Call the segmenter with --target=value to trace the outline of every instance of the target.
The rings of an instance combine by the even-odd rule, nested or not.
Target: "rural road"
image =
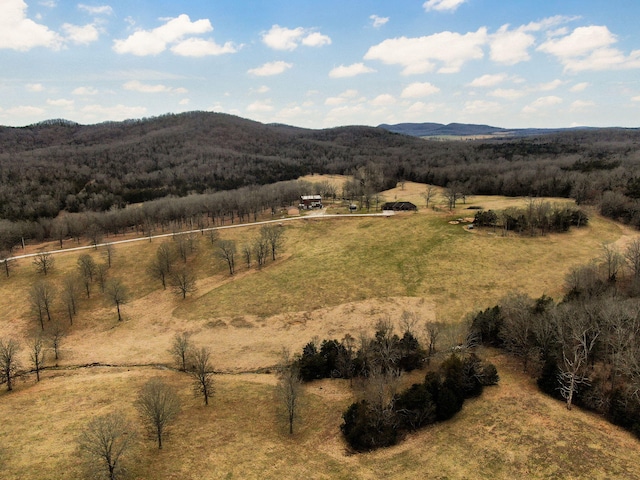
[[[186,231],[133,238],[129,239],[101,243],[94,245],[89,245],[27,254],[10,257],[3,261],[9,261],[30,258],[43,254],[57,254],[92,249],[112,245],[143,241],[150,241],[153,239],[171,237],[175,235],[181,235],[193,233],[200,233],[209,231],[269,224],[274,223],[281,223],[289,221],[309,219],[340,218],[350,217],[355,218],[380,217],[387,217],[393,215],[394,211],[385,211],[381,213],[367,214],[328,214],[324,209],[319,211],[315,211],[306,216],[292,217],[249,223],[227,225],[216,227],[212,227],[201,229],[195,229]]]

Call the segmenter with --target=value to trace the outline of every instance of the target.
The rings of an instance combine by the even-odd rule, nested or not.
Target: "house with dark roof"
[[[417,211],[417,206],[411,202],[401,201],[396,202],[388,202],[382,205],[382,210],[403,211]]]

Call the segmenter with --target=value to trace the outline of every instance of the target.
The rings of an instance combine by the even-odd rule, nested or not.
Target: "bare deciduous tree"
[[[574,394],[581,385],[590,383],[586,370],[589,356],[594,348],[600,332],[598,324],[590,320],[589,315],[574,308],[568,308],[564,310],[563,318],[559,324],[559,336],[562,340],[562,361],[558,378],[561,387],[560,392],[566,401],[567,409],[571,409]]]
[[[0,262],[2,270],[4,270],[6,278],[9,278],[11,270],[13,269],[14,261],[10,259],[11,257],[11,253],[5,250],[0,250]]]
[[[55,263],[54,258],[50,253],[43,252],[38,254],[34,257],[33,264],[35,265],[37,273],[42,273],[46,276],[53,268]]]
[[[293,434],[294,428],[294,422],[299,416],[299,405],[302,392],[302,384],[298,367],[295,362],[291,360],[289,352],[285,347],[282,352],[278,375],[278,383],[276,389],[278,398],[285,411],[289,429],[289,434]]]
[[[79,293],[79,280],[76,276],[68,275],[63,280],[62,299],[67,310],[70,324],[72,324],[74,315],[77,313],[77,301]]]
[[[55,360],[58,360],[60,355],[60,346],[62,339],[66,334],[65,330],[62,327],[59,323],[55,322],[52,327],[49,333],[50,338]]]
[[[105,291],[107,284],[108,272],[108,268],[107,264],[97,264],[96,267],[95,277],[98,284],[102,293],[105,293]]]
[[[264,239],[267,243],[271,254],[272,260],[275,261],[278,254],[284,243],[284,229],[282,226],[275,224],[268,224],[261,227],[260,234]]]
[[[123,284],[121,280],[116,278],[109,281],[107,284],[105,291],[106,294],[111,303],[116,306],[118,317],[118,321],[122,321],[121,310],[121,306],[127,303],[129,296],[127,287]]]
[[[242,252],[247,268],[251,268],[252,249],[252,245],[248,243],[244,243],[242,248]]]
[[[192,347],[190,340],[190,334],[186,331],[181,333],[176,333],[169,352],[173,357],[179,366],[180,370],[185,371],[187,370],[187,365],[190,353],[191,353]]]
[[[429,207],[430,202],[434,200],[436,196],[437,192],[437,190],[435,186],[431,185],[427,185],[425,190],[421,195],[425,201],[426,205],[426,208],[430,208]]]
[[[83,254],[79,256],[77,262],[78,268],[81,276],[88,278],[90,282],[93,282],[94,276],[96,272],[96,264],[92,256],[88,254]]]
[[[624,254],[627,264],[631,270],[632,274],[634,278],[639,279],[640,277],[640,239],[636,238],[628,244],[625,250]]]
[[[30,358],[34,368],[36,374],[36,378],[39,383],[40,380],[40,371],[44,362],[45,356],[44,342],[41,335],[36,335],[33,339],[30,346]]]
[[[170,282],[175,294],[181,296],[184,300],[188,294],[193,293],[197,291],[196,282],[196,277],[188,267],[184,267],[179,270],[172,273],[170,277]]]
[[[254,256],[257,262],[259,268],[261,268],[265,263],[269,252],[269,248],[268,244],[262,236],[260,236],[254,240],[253,248]]]
[[[425,325],[425,329],[427,336],[428,345],[427,352],[428,356],[432,356],[436,351],[436,345],[441,332],[443,326],[441,322],[435,321],[427,321]]]
[[[42,329],[44,331],[44,315],[46,314],[48,321],[51,321],[51,313],[53,306],[53,301],[55,297],[55,289],[49,282],[43,281],[39,281],[33,285],[29,293],[29,297],[32,310],[37,316]]]
[[[217,244],[217,256],[223,260],[227,263],[229,269],[230,275],[234,275],[235,269],[235,263],[236,245],[233,240],[220,240]]]
[[[115,256],[115,249],[113,243],[109,243],[104,246],[103,254],[107,262],[107,268],[111,268],[114,256]]]
[[[609,281],[615,281],[617,276],[620,269],[623,265],[625,260],[622,254],[618,250],[615,246],[608,244],[602,243],[602,260],[607,270],[607,277]]]
[[[158,448],[162,450],[162,441],[167,429],[181,411],[180,400],[173,388],[166,384],[160,378],[155,378],[148,381],[140,390],[136,402],[136,407],[156,438],[158,443]]]
[[[7,390],[10,391],[13,389],[13,378],[20,366],[17,356],[20,350],[19,344],[12,339],[6,340],[7,341],[0,339],[0,379],[2,382],[7,384]]]
[[[214,390],[213,376],[214,374],[213,369],[210,363],[210,357],[211,353],[209,349],[205,347],[193,351],[191,358],[192,363],[190,372],[194,380],[194,393],[197,395],[202,395],[205,405],[209,404],[209,398],[213,396]]]
[[[123,413],[115,412],[93,418],[78,438],[79,449],[91,464],[92,476],[96,474],[96,478],[105,477],[110,480],[116,480],[120,478],[124,470],[122,463],[123,458],[130,449],[134,438],[127,420]]]
[[[527,371],[528,365],[532,352],[532,347],[530,342],[531,326],[531,313],[533,305],[531,298],[524,294],[518,293],[511,293],[500,302],[503,319],[503,325],[500,332],[500,335],[504,342],[506,349],[515,355],[521,358],[524,372]]]

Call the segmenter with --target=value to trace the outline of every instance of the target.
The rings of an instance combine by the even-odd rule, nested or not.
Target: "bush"
[[[380,419],[365,400],[352,404],[343,415],[343,423],[341,426],[341,430],[348,444],[356,451],[367,451],[382,447],[394,445],[397,443],[399,432],[396,426],[393,418],[384,419]]]

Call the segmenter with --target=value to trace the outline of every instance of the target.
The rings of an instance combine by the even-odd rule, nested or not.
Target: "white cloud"
[[[416,119],[424,121],[426,117],[444,108],[441,104],[431,103],[426,103],[419,101],[414,103],[407,108],[405,112],[408,118],[412,119]]]
[[[401,98],[419,98],[431,95],[439,92],[440,89],[428,82],[420,83],[416,82],[411,84],[404,88],[401,94]]]
[[[434,70],[436,66],[434,62],[439,62],[443,65],[438,69],[438,73],[457,73],[465,62],[483,58],[484,54],[482,48],[488,38],[486,28],[482,27],[475,32],[462,35],[458,33],[446,31],[428,36],[408,38],[403,37],[388,39],[375,46],[370,47],[364,57],[367,60],[379,60],[386,64],[404,66],[403,74],[407,75],[424,73]]]
[[[32,92],[40,92],[44,91],[44,87],[42,84],[38,83],[30,83],[25,85],[26,90]]]
[[[196,38],[189,38],[173,46],[170,50],[174,53],[181,56],[193,57],[214,56],[237,52],[237,49],[232,42],[227,42],[223,45],[219,45],[215,41]]]
[[[57,6],[57,2],[53,0],[44,0],[37,3],[40,5],[49,8],[54,8]]]
[[[520,90],[512,89],[496,89],[488,93],[488,95],[493,97],[500,98],[507,100],[514,100],[520,98],[527,93]]]
[[[440,11],[449,11],[453,12],[461,5],[468,0],[428,0],[423,4],[423,8],[427,11],[433,10]]]
[[[143,117],[148,110],[144,107],[133,107],[120,104],[113,106],[105,106],[97,104],[87,105],[81,109],[81,113],[90,119],[99,119],[103,121],[119,121],[127,119]]]
[[[640,94],[639,96],[635,96],[630,99],[635,102],[640,102]]]
[[[544,97],[540,97],[522,109],[522,113],[535,113],[542,109],[545,109],[559,104],[563,102],[561,98],[557,96],[546,96]]]
[[[249,112],[271,112],[274,108],[270,100],[261,100],[254,102],[248,106],[246,110]]]
[[[46,103],[49,105],[57,107],[62,107],[69,108],[73,107],[74,103],[76,103],[72,100],[64,99],[47,99]]]
[[[370,102],[371,105],[376,106],[390,106],[396,104],[396,98],[389,94],[381,94],[376,97],[372,100]]]
[[[165,24],[151,30],[138,30],[124,40],[115,40],[113,48],[117,53],[124,54],[129,53],[137,56],[156,55],[166,50],[168,45],[182,41],[186,36],[202,34],[210,32],[214,29],[208,19],[202,19],[192,22],[187,14],[183,14],[177,17],[167,20]]]
[[[595,102],[591,101],[579,100],[575,100],[577,101],[572,102],[570,106],[570,110],[573,111],[579,111],[587,109],[596,105]]]
[[[62,29],[64,32],[67,39],[74,43],[85,45],[97,41],[99,37],[99,32],[95,25],[91,24],[88,24],[84,26],[79,26],[66,23],[62,25]]]
[[[508,65],[513,65],[531,59],[528,50],[535,42],[535,37],[525,31],[527,27],[521,27],[514,30],[509,30],[509,25],[504,25],[494,34],[490,35],[490,58],[495,62]]]
[[[127,82],[123,85],[124,90],[134,91],[142,93],[167,93],[172,91],[171,88],[161,84],[155,85],[144,84],[136,80],[131,81]]]
[[[190,103],[190,99],[186,98],[179,100],[179,105],[188,105]]]
[[[62,38],[56,33],[50,30],[47,26],[39,24],[27,18],[26,14],[27,8],[27,4],[22,0],[2,0],[0,3],[0,49],[9,49],[21,51],[26,51],[36,47],[45,47],[53,49],[59,49],[62,45]]]
[[[535,87],[536,92],[537,91],[549,91],[557,89],[557,88],[565,83],[565,82],[562,81],[558,79],[557,79],[550,82],[540,84]]]
[[[328,106],[336,106],[344,104],[348,101],[345,98],[341,97],[329,97],[325,100],[324,104]]]
[[[621,51],[611,46],[617,42],[617,37],[609,31],[606,26],[577,27],[570,34],[557,38],[551,38],[539,46],[538,50],[553,55],[564,65],[565,71],[577,72],[584,71],[592,71],[640,68],[640,50],[634,50],[627,56]]]
[[[75,88],[72,92],[73,95],[84,96],[91,96],[99,94],[98,90],[92,87],[86,87],[82,86],[84,87],[79,87]]]
[[[302,44],[306,46],[315,47],[320,47],[326,45],[331,45],[331,38],[318,32],[312,32],[302,40]]]
[[[255,88],[250,89],[250,93],[264,94],[270,91],[270,89],[268,86],[264,85],[263,85],[259,87],[254,89]]]
[[[248,72],[249,74],[257,76],[271,76],[280,74],[289,69],[294,65],[283,61],[275,61],[273,62],[268,62],[259,67],[253,69],[249,69]]]
[[[270,30],[262,34],[262,41],[269,47],[276,50],[284,50],[293,51],[301,44],[312,47],[318,47],[331,44],[331,40],[328,36],[299,27],[292,29],[281,27],[277,24],[272,26]]]
[[[347,66],[341,65],[332,69],[329,73],[329,78],[344,78],[353,77],[362,74],[375,72],[375,70],[371,68],[366,66],[362,63],[356,63]]]
[[[497,85],[503,82],[507,79],[507,75],[503,73],[498,74],[486,74],[476,78],[471,82],[470,82],[469,86],[474,87],[492,87]]]
[[[335,97],[328,97],[323,104],[331,106],[341,105],[349,101],[353,101],[357,98],[359,94],[357,90],[353,89],[348,89],[343,92]]]
[[[374,14],[369,17],[372,21],[372,25],[374,28],[378,28],[384,25],[389,22],[389,17],[381,17],[377,15]]]
[[[83,4],[79,4],[77,8],[91,15],[111,15],[114,13],[112,7],[107,5],[101,6],[92,6]]]
[[[43,115],[46,111],[42,108],[33,106],[15,106],[17,107],[9,108],[3,112],[7,113],[12,116],[25,117],[39,116]]]
[[[465,113],[474,115],[479,114],[494,113],[500,110],[500,104],[496,102],[489,101],[483,100],[476,100],[474,101],[469,101],[465,103],[464,110]]]
[[[570,91],[573,92],[579,92],[583,91],[591,85],[587,82],[580,82],[582,83],[578,83],[570,88]]]

